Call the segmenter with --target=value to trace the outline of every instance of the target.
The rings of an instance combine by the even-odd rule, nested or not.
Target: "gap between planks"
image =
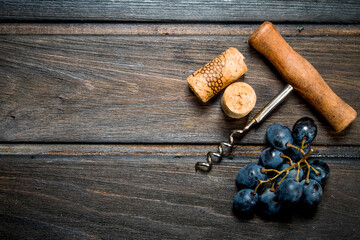
[[[10,143],[8,144],[0,144],[0,156],[13,155],[36,155],[51,156],[55,155],[74,156],[81,156],[85,155],[94,156],[122,156],[127,155],[148,156],[152,155],[161,156],[167,156],[176,158],[187,157],[206,157],[206,152],[216,150],[217,145],[204,145],[182,144],[30,144],[18,144]],[[311,157],[330,158],[351,158],[356,159],[360,158],[360,146],[313,146],[314,152]],[[242,158],[246,157],[257,158],[260,154],[267,146],[261,145],[235,145],[231,155],[236,158]],[[226,159],[229,157],[224,157],[224,161]]]
[[[118,23],[61,23],[63,24],[55,23],[2,23],[0,26],[0,35],[8,34],[41,35],[41,34],[58,35],[221,35],[250,35],[261,24],[198,24],[156,24]],[[316,37],[321,36],[360,36],[360,30],[359,25],[354,24],[340,25],[304,24],[275,24],[282,35],[289,36],[312,36]],[[301,32],[296,28],[300,26],[304,28]]]

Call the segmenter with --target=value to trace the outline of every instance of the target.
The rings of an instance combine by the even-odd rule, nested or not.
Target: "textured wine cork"
[[[241,118],[245,116],[250,113],[254,107],[256,103],[256,96],[255,92],[252,87],[248,84],[243,82],[237,82],[230,85],[225,91],[222,97],[221,104],[223,110],[229,117],[236,118]]]
[[[206,102],[209,100],[224,88],[235,81],[247,71],[247,67],[244,61],[244,57],[236,48],[230,47],[229,49],[222,53],[210,62],[195,72],[187,78],[188,83],[191,89],[202,102]]]

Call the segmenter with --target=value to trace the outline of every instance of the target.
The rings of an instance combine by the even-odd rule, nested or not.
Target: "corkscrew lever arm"
[[[280,104],[285,97],[293,90],[292,86],[288,84],[285,88],[266,105],[259,113],[254,116],[252,120],[248,122],[244,128],[240,130],[241,129],[232,130],[228,142],[220,142],[218,145],[218,152],[207,152],[207,162],[197,162],[195,165],[195,169],[196,171],[200,170],[206,172],[210,171],[214,162],[215,157],[219,163],[224,154],[224,148],[226,147],[231,149],[234,144],[234,135],[241,135],[248,131],[253,125],[261,122],[276,106]]]

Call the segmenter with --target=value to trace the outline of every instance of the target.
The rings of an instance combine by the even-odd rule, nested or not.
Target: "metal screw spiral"
[[[224,155],[224,148],[226,147],[231,150],[234,144],[234,135],[237,134],[242,135],[249,130],[252,125],[259,123],[290,93],[294,88],[290,85],[286,85],[286,87],[275,97],[249,122],[247,124],[243,129],[239,130],[233,130],[230,135],[228,142],[220,142],[217,147],[217,152],[207,152],[207,162],[197,162],[195,165],[195,169],[196,171],[200,170],[206,172],[210,171],[214,163],[219,163]],[[217,161],[213,160],[217,157]]]
[[[197,162],[195,165],[195,169],[196,171],[200,170],[203,171],[208,172],[211,170],[212,166],[215,162],[219,163],[224,155],[224,148],[226,147],[231,150],[234,144],[234,135],[237,134],[242,134],[246,132],[256,121],[254,119],[248,123],[242,130],[233,130],[230,135],[229,137],[229,141],[227,142],[220,142],[217,147],[217,152],[208,152],[207,155],[207,162]],[[217,158],[217,161],[214,161],[215,158]]]

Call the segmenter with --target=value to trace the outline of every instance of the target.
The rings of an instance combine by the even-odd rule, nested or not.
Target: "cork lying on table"
[[[227,87],[223,95],[221,100],[221,104],[222,108],[226,115],[233,118],[241,118],[245,116],[250,113],[255,106],[256,102],[256,96],[255,92],[252,87],[248,84],[243,82],[236,82]]]
[[[209,100],[224,88],[235,81],[247,71],[247,67],[244,61],[244,57],[236,48],[230,47],[229,49],[222,53],[210,62],[192,74],[187,78],[188,83],[191,89],[202,102],[206,102]]]

